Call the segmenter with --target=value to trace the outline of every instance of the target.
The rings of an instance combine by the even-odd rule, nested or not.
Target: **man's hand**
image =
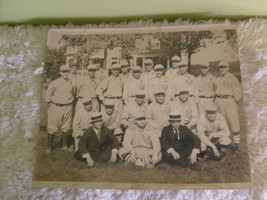
[[[211,147],[213,151],[215,156],[218,157],[220,156],[220,154],[218,150],[214,144],[212,147]]]
[[[87,154],[85,158],[86,158],[88,167],[93,167],[94,165],[94,161],[91,157],[90,154]]]
[[[171,153],[174,159],[174,160],[178,160],[180,157],[179,153],[178,153],[172,148],[171,148],[166,151],[169,153]]]
[[[197,154],[199,153],[199,149],[193,149],[191,155],[190,156],[191,164],[193,164],[197,162]]]
[[[117,157],[118,151],[117,149],[113,149],[111,153],[110,162],[113,163],[117,161]]]

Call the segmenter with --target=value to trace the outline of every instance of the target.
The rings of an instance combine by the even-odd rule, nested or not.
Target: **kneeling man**
[[[135,127],[128,128],[126,131],[123,142],[123,147],[120,149],[119,154],[122,160],[129,163],[132,163],[138,166],[150,168],[153,168],[155,164],[161,161],[160,143],[159,139],[156,134],[152,133],[154,129],[149,128],[149,127],[146,123],[146,118],[144,114],[139,114],[135,119]]]
[[[220,152],[218,151],[223,151],[227,149],[233,149],[232,142],[230,138],[230,131],[228,127],[227,123],[222,114],[217,113],[216,107],[213,105],[208,105],[210,106],[206,106],[206,113],[200,116],[197,125],[197,134],[198,136],[201,140],[201,151],[205,151],[209,146],[211,148],[215,157],[219,157],[220,156]]]
[[[84,132],[84,133],[81,137],[79,143],[78,150],[75,154],[75,157],[80,160],[85,161],[86,161],[89,167],[95,166],[94,165],[94,161],[96,160],[105,162],[109,161],[112,163],[116,162],[118,153],[119,143],[110,130],[105,127],[103,127],[102,116],[100,113],[94,113],[91,118],[91,122],[92,126]]]
[[[189,158],[192,164],[196,163],[197,155],[200,151],[200,140],[188,127],[184,126],[181,125],[181,118],[180,114],[176,113],[171,113],[169,116],[169,121],[170,125],[163,128],[161,138],[161,143],[163,160],[164,160],[172,164],[180,165],[180,166],[184,167],[188,166],[189,162],[188,163]]]

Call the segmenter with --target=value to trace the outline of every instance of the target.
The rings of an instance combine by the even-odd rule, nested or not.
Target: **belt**
[[[65,104],[61,104],[52,102],[53,104],[59,107],[71,105],[72,103]]]
[[[122,97],[120,96],[112,96],[110,97],[106,96],[103,98],[110,99],[122,99]]]
[[[216,95],[216,98],[220,98],[227,99],[234,98],[233,95]]]
[[[200,95],[199,98],[214,98],[214,96],[208,96]]]

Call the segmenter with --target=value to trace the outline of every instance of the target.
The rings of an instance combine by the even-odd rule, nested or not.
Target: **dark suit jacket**
[[[79,144],[79,150],[81,151],[82,155],[86,153],[94,152],[105,151],[105,150],[107,146],[111,146],[112,148],[110,149],[117,149],[119,148],[119,144],[117,140],[110,130],[104,127],[103,126],[100,132],[100,143],[92,126],[91,128],[87,129],[84,133],[80,139]]]
[[[195,149],[200,149],[200,139],[189,129],[185,126],[180,126],[179,129],[179,135],[181,143],[186,147],[192,145],[192,149],[197,148]],[[164,127],[162,131],[161,140],[162,151],[165,152],[170,148],[174,148],[175,140],[176,142],[175,135],[173,129],[171,125]]]

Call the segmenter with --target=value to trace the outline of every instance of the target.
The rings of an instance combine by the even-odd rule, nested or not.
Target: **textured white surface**
[[[134,199],[178,199],[182,200],[201,199],[211,199],[215,200],[228,199],[267,199],[267,172],[266,168],[267,164],[267,136],[266,132],[267,126],[267,25],[267,19],[250,19],[250,20],[234,22],[237,28],[242,77],[243,81],[245,112],[245,118],[247,127],[248,141],[253,186],[253,190],[210,190],[194,191],[190,190],[170,191],[152,191],[130,190],[126,191],[114,190],[57,189],[32,189],[31,184],[32,174],[34,167],[34,158],[35,148],[39,125],[39,105],[41,90],[41,76],[46,45],[46,41],[47,33],[49,28],[71,28],[76,27],[70,24],[66,26],[37,26],[25,25],[12,27],[6,26],[0,26],[0,90],[1,94],[0,101],[0,107],[1,111],[0,122],[0,198],[7,199]],[[98,25],[91,25],[79,26],[80,28],[149,26],[189,24],[192,22],[179,20],[174,23],[163,22],[153,23],[150,21],[140,21],[120,24]],[[222,21],[198,21],[194,23],[221,23]]]

